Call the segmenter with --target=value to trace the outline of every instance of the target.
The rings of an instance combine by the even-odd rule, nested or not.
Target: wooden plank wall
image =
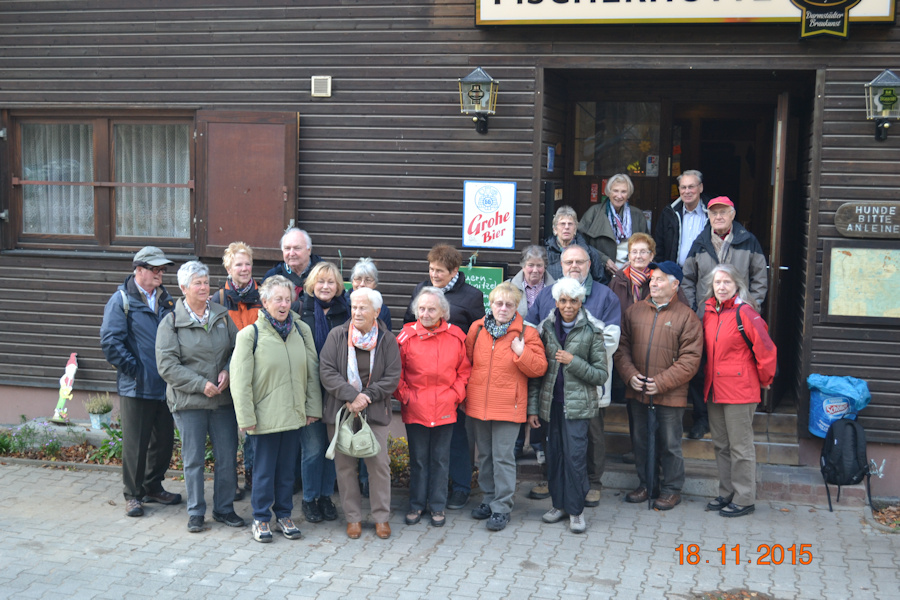
[[[311,232],[317,253],[334,260],[341,251],[346,271],[359,256],[373,256],[382,270],[382,289],[395,316],[400,317],[413,285],[426,275],[424,256],[433,242],[460,242],[462,181],[471,178],[511,180],[518,184],[516,243],[519,248],[531,240],[534,152],[546,153],[546,143],[535,149],[535,126],[549,137],[560,130],[553,122],[560,103],[548,98],[543,115],[535,115],[535,70],[602,69],[632,78],[642,70],[760,72],[773,68],[824,72],[826,97],[821,172],[821,210],[814,225],[821,229],[814,260],[816,274],[807,287],[819,293],[822,239],[837,236],[830,222],[837,204],[848,199],[897,199],[898,135],[879,145],[871,140],[871,125],[863,119],[862,85],[887,66],[885,57],[898,56],[900,37],[897,27],[852,25],[850,40],[799,41],[799,24],[763,25],[474,28],[474,0],[304,0],[157,0],[152,3],[127,0],[113,4],[96,0],[10,0],[0,4],[0,109],[74,107],[271,110],[300,112],[299,223]],[[0,255],[0,272],[21,280],[20,287],[0,289],[0,327],[7,345],[0,361],[0,383],[28,382],[54,387],[59,377],[60,359],[41,354],[43,336],[55,325],[70,327],[67,343],[96,359],[96,338],[91,338],[104,300],[129,266],[122,256],[106,260],[6,255]],[[848,365],[871,382],[875,397],[867,425],[885,438],[900,439],[897,328],[841,328],[817,324],[818,296],[803,325],[810,335],[804,362],[815,372],[842,372]],[[502,82],[498,110],[485,137],[476,133],[470,120],[458,113],[456,79],[480,65]],[[30,311],[13,308],[30,289],[35,300],[63,307],[82,292],[80,318],[36,321]],[[333,75],[333,98],[313,100],[308,93],[311,75]],[[482,259],[517,261],[517,252],[484,252]],[[14,351],[26,352],[31,363],[20,369]],[[8,206],[8,188],[3,187],[0,208]],[[7,342],[11,332],[20,332],[21,342]],[[615,90],[616,79],[599,83]]]

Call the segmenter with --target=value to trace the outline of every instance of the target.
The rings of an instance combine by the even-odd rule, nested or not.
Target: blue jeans
[[[205,455],[207,435],[211,441],[215,460],[214,487],[214,512],[224,514],[233,513],[233,502],[237,483],[236,466],[237,438],[235,434],[237,423],[233,405],[230,404],[216,409],[179,410],[172,414],[181,436],[185,483],[187,494],[187,511],[189,516],[204,516],[207,508],[204,496],[204,477]]]
[[[322,496],[331,497],[334,492],[336,477],[334,461],[324,457],[330,441],[328,437],[325,423],[321,419],[300,429],[300,441],[302,453],[301,464],[301,470],[303,485],[303,498],[304,502],[310,502]]]
[[[449,424],[435,427],[428,427],[418,424],[406,424],[409,445],[410,463],[410,511],[423,511],[430,505],[431,511],[444,511],[447,499],[447,481],[449,470],[449,455],[453,426]]]
[[[294,474],[300,441],[300,430],[290,430],[284,432],[256,435],[253,483],[251,498],[254,519],[267,522],[271,520],[271,509],[273,509],[276,518],[290,518],[293,507],[293,492]]]
[[[453,427],[450,449],[449,470],[452,491],[461,491],[468,495],[471,491],[471,481],[473,472],[472,463],[466,427],[466,414],[461,410],[457,409],[457,420]]]

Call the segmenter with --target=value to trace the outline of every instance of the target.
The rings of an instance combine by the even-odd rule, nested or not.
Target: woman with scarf
[[[235,513],[233,506],[236,483],[237,425],[229,382],[229,367],[237,329],[224,308],[209,302],[209,270],[200,261],[189,261],[178,269],[178,282],[184,296],[160,323],[156,339],[156,356],[159,375],[167,382],[166,399],[181,437],[188,511],[188,532],[203,532],[206,507],[204,496],[204,471],[207,435],[211,441],[217,468],[214,476],[213,519],[232,527],[243,527],[246,522]]]
[[[229,244],[224,253],[222,263],[228,275],[225,284],[210,299],[227,309],[232,320],[239,330],[256,322],[261,305],[257,282],[252,279],[253,252],[250,246],[240,241]],[[253,437],[245,434],[243,450],[244,474],[244,489],[236,488],[235,501],[244,499],[244,490],[248,491],[252,490],[252,475],[254,456]]]
[[[607,272],[612,275],[626,264],[629,259],[628,239],[635,233],[650,233],[643,212],[630,204],[629,200],[634,193],[634,184],[628,175],[619,173],[610,177],[605,188],[606,200],[588,210],[579,222],[579,230],[584,236],[588,244],[597,249]]]
[[[486,316],[472,324],[467,336],[466,349],[473,369],[467,386],[466,412],[468,428],[478,449],[479,484],[484,494],[481,504],[471,511],[472,518],[487,521],[487,530],[499,531],[505,528],[510,519],[516,483],[515,443],[521,424],[526,421],[528,379],[543,376],[547,368],[547,361],[539,335],[533,327],[525,327],[523,317],[516,311],[523,293],[510,282],[504,282],[495,287],[490,294]]]
[[[300,467],[303,485],[302,509],[307,522],[317,523],[323,520],[333,521],[338,517],[332,498],[336,477],[334,461],[326,458],[325,453],[329,444],[325,424],[318,421],[301,431],[301,454]],[[339,269],[332,262],[319,262],[312,268],[305,282],[302,319],[313,332],[316,351],[320,354],[330,331],[334,328],[345,323],[350,315],[343,282]]]
[[[290,308],[294,294],[293,283],[281,276],[271,276],[259,287],[262,305],[256,323],[238,332],[231,364],[231,386],[238,426],[255,437],[254,485],[251,494],[253,514],[253,538],[259,542],[271,542],[273,537],[269,526],[272,510],[275,515],[277,527],[287,539],[300,539],[301,533],[292,521],[294,473],[300,444],[300,430],[322,418],[322,407],[318,362],[311,329]]]
[[[377,317],[384,301],[379,292],[362,286],[351,294],[351,317],[349,321],[331,330],[320,355],[320,379],[326,394],[324,417],[330,438],[334,436],[336,414],[342,406],[353,415],[363,413],[381,448],[377,455],[364,459],[369,473],[371,514],[375,521],[375,534],[384,540],[391,536],[388,520],[390,516],[391,482],[387,437],[392,414],[391,397],[399,384],[401,373],[401,358],[396,338]],[[352,539],[359,538],[362,532],[361,494],[357,482],[357,459],[337,452],[334,459],[342,508],[347,520],[346,534]]]
[[[586,290],[576,279],[562,278],[553,285],[552,294],[557,307],[538,327],[548,362],[547,374],[541,379],[532,379],[529,383],[528,406],[529,424],[535,428],[541,427],[541,420],[547,424],[547,452],[549,487],[553,506],[541,519],[547,523],[556,523],[568,516],[570,532],[582,533],[587,529],[583,514],[586,495],[589,489],[587,458],[590,420],[598,416],[603,385],[608,378],[608,359],[603,337],[604,324],[590,315],[582,306]]]
[[[710,430],[715,449],[719,481],[719,496],[707,504],[707,511],[717,511],[722,517],[737,517],[751,514],[755,509],[756,481],[756,456],[754,446],[753,418],[760,399],[760,389],[771,387],[776,371],[777,350],[768,333],[767,326],[758,312],[759,308],[738,270],[731,264],[724,263],[714,266],[710,274],[710,298],[706,301],[703,322],[706,359],[704,398],[707,404]]]

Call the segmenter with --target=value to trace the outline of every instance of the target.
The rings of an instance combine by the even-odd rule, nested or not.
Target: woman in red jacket
[[[716,266],[710,274],[712,296],[706,302],[703,322],[706,354],[705,387],[704,394],[708,407],[710,430],[715,447],[719,481],[719,496],[707,505],[707,510],[714,510],[724,517],[736,517],[751,514],[755,510],[756,479],[753,419],[762,388],[769,388],[775,376],[777,351],[744,280],[732,265],[723,263]]]
[[[539,335],[533,327],[525,327],[523,317],[516,312],[523,293],[509,281],[496,286],[489,295],[489,307],[484,318],[472,323],[466,341],[467,354],[473,366],[467,389],[466,410],[468,430],[478,448],[479,484],[484,493],[482,503],[471,512],[474,519],[488,519],[487,530],[498,531],[504,529],[510,518],[516,481],[516,467],[514,449],[520,426],[526,420],[528,379],[543,376],[547,368],[547,361]]]
[[[466,386],[471,370],[471,365],[466,354],[465,335],[460,328],[449,323],[450,306],[440,289],[429,286],[423,288],[412,302],[411,309],[417,317],[417,321],[405,324],[397,339],[402,363],[402,375],[395,395],[401,402],[402,418],[407,430],[410,458],[410,508],[405,520],[407,525],[417,524],[428,507],[432,526],[439,527],[444,526],[449,474],[450,445],[458,406],[464,401]]]

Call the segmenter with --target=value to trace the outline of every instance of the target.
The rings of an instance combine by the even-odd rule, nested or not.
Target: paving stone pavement
[[[689,497],[671,512],[648,511],[645,505],[626,505],[621,491],[605,489],[599,507],[586,509],[588,531],[583,536],[569,533],[565,522],[548,526],[539,519],[550,503],[525,498],[530,482],[521,481],[511,522],[503,532],[492,533],[468,515],[478,497],[474,497],[465,511],[448,511],[447,526],[437,529],[423,522],[412,527],[402,524],[407,505],[404,490],[394,490],[391,539],[378,540],[370,523],[359,540],[346,539],[343,520],[313,525],[303,522],[298,500],[295,515],[304,537],[293,542],[278,535],[271,545],[253,542],[249,528],[232,529],[207,518],[208,529],[200,534],[187,533],[185,506],[147,505],[144,518],[125,518],[119,473],[52,469],[0,463],[0,597],[53,599],[314,598],[348,600],[367,598],[410,599],[455,598],[466,599],[689,598],[706,591],[746,588],[782,599],[897,598],[900,587],[900,535],[884,533],[866,524],[862,507],[835,509],[774,502],[759,502],[754,516],[729,520],[703,511],[707,498]],[[810,565],[793,564],[788,550],[781,564],[759,565],[760,545],[805,548],[811,553]],[[235,504],[240,516],[250,516],[248,500]],[[183,482],[167,481],[167,489],[185,494]],[[728,564],[723,567],[720,547],[724,545]],[[741,564],[735,565],[735,546],[739,546]],[[683,546],[684,564],[679,559],[678,546]],[[205,490],[211,502],[212,481]]]

